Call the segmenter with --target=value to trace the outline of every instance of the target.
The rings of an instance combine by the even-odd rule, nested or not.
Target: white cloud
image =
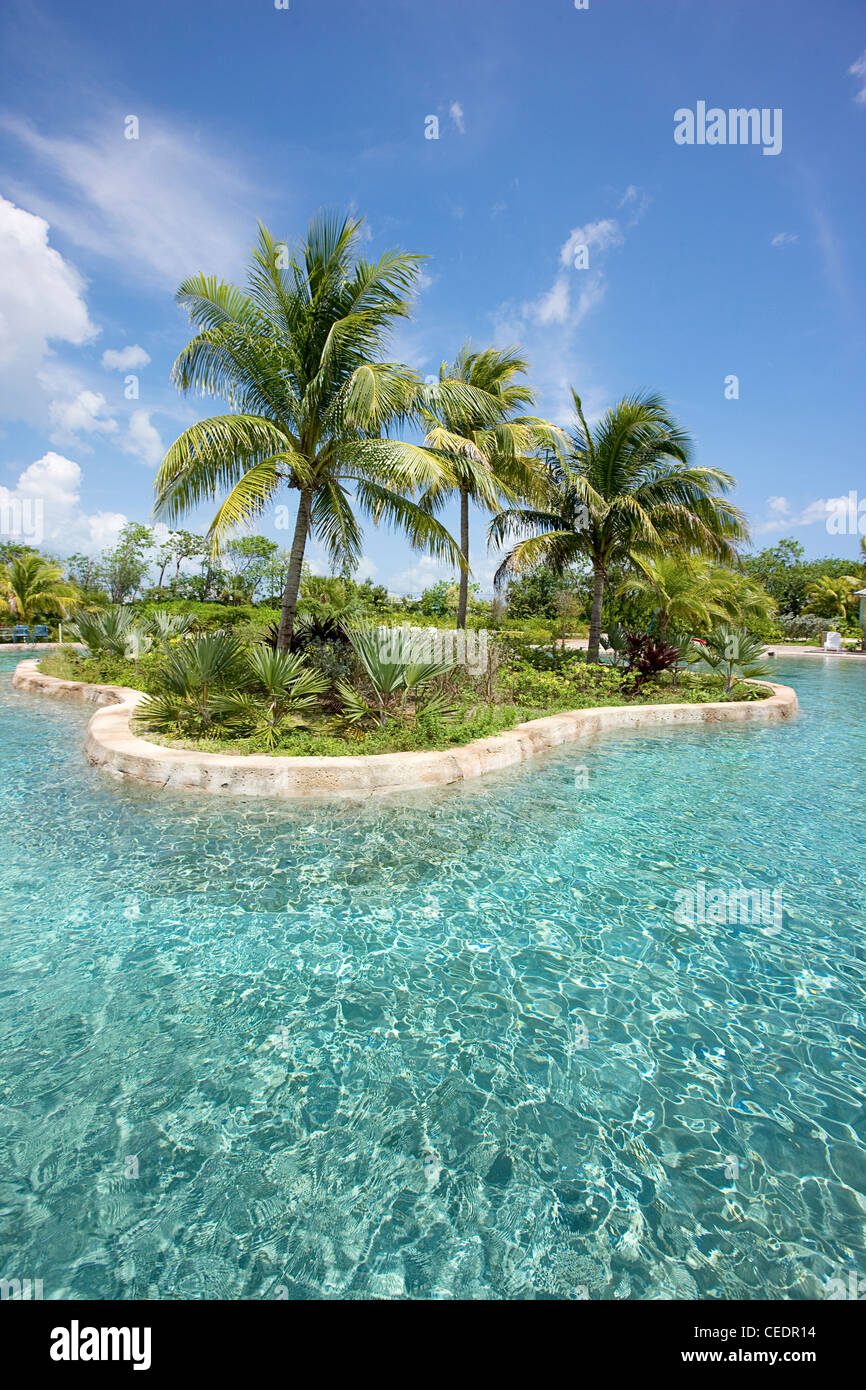
[[[0,509],[14,508],[16,503],[21,504],[21,515],[34,518],[33,504],[39,504],[42,520],[42,532],[38,535],[25,535],[24,540],[67,554],[80,549],[92,554],[114,543],[127,518],[121,513],[108,512],[86,513],[80,505],[81,469],[76,462],[54,451],[50,451],[24,469],[13,490],[0,486]]]
[[[238,171],[239,163],[209,152],[197,138],[178,133],[157,119],[141,115],[140,139],[125,139],[123,115],[114,115],[85,137],[45,136],[23,121],[7,117],[0,124],[65,183],[69,191],[54,202],[29,189],[26,198],[77,244],[120,263],[128,273],[174,287],[186,275],[199,272],[233,275],[255,233],[253,209],[262,207],[262,197]]]
[[[64,401],[58,400],[52,401],[49,408],[49,418],[52,429],[50,437],[53,443],[74,444],[89,451],[89,446],[82,444],[79,437],[82,433],[86,435],[106,435],[115,432],[118,428],[116,420],[104,413],[107,409],[107,402],[101,394],[86,389],[81,391],[71,400]]]
[[[840,507],[846,503],[847,498],[819,498],[812,501],[798,511],[793,510],[787,498],[778,496],[768,498],[767,503],[771,516],[755,523],[751,529],[755,535],[765,535],[777,531],[786,531],[792,528],[806,527],[819,523],[826,524],[829,515],[834,507]]]
[[[574,267],[576,253],[579,247],[585,246],[590,252],[594,249],[602,252],[612,247],[622,245],[623,237],[619,222],[615,219],[601,219],[572,229],[561,250],[560,259],[564,267]]]
[[[574,421],[571,387],[580,383],[584,407],[590,420],[603,408],[604,395],[599,387],[579,378],[583,375],[573,356],[577,328],[604,299],[607,286],[603,259],[609,251],[623,244],[626,239],[618,219],[603,218],[573,227],[560,248],[558,258],[560,267],[551,286],[536,298],[521,305],[503,303],[492,316],[497,341],[521,341],[533,365],[533,377],[545,415],[557,423],[567,426]],[[640,192],[633,186],[626,191],[625,201],[632,203]],[[586,248],[587,258],[577,255],[579,248]]]
[[[118,350],[107,349],[102,355],[101,364],[107,369],[120,371],[146,367],[152,361],[149,355],[140,345],[131,345]]]
[[[122,446],[125,452],[135,457],[146,466],[155,467],[160,464],[166,452],[159,434],[150,421],[150,412],[142,408],[131,413],[127,434]]]
[[[449,107],[449,114],[456,127],[461,134],[465,134],[464,113],[463,108],[459,101],[453,101]]]
[[[863,53],[848,70],[849,74],[863,80],[862,83],[854,98],[855,102],[862,105],[866,103],[866,49]]]
[[[779,247],[796,243],[799,239],[799,235],[785,232],[781,232],[773,236],[770,243],[774,247]]]
[[[99,332],[89,320],[84,294],[84,284],[78,272],[48,243],[49,223],[0,196],[0,264],[4,270],[0,279],[0,415],[41,425],[47,403],[45,370],[53,355],[52,343],[68,343],[78,346],[88,342]]]
[[[378,568],[374,561],[367,555],[363,555],[358,564],[355,574],[355,579],[361,582],[368,578],[373,579],[378,572]]]
[[[541,324],[564,323],[568,320],[570,308],[570,297],[568,279],[564,276],[558,276],[550,290],[531,305],[526,306],[528,310]]]

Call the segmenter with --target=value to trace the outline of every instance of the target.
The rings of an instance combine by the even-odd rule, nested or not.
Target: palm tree
[[[500,543],[510,535],[528,533],[506,556],[495,577],[498,585],[508,576],[544,564],[561,571],[581,559],[588,560],[594,576],[588,660],[598,662],[605,581],[612,567],[644,557],[655,558],[671,547],[711,555],[730,562],[735,556],[734,544],[747,536],[743,514],[722,496],[734,485],[729,474],[710,468],[690,465],[691,441],[671,417],[661,397],[650,393],[623,399],[591,430],[587,423],[579,396],[572,392],[577,420],[566,452],[550,463],[550,499],[544,507],[503,510],[491,523],[490,538]]]
[[[636,558],[634,573],[625,576],[616,593],[650,597],[654,602],[660,636],[664,636],[670,623],[678,630],[706,630],[720,621],[747,623],[751,620],[770,618],[776,607],[769,594],[738,571],[712,564],[703,557],[674,552],[654,558]]]
[[[372,264],[357,256],[359,220],[318,216],[292,254],[262,226],[250,262],[246,290],[200,275],[184,281],[176,295],[198,330],[173,365],[173,380],[182,391],[197,390],[223,396],[234,413],[205,419],[187,429],[169,449],[157,476],[155,514],[173,522],[193,506],[227,491],[207,534],[214,554],[230,534],[259,515],[284,486],[299,493],[277,643],[285,650],[291,640],[306,543],[311,534],[321,539],[335,564],[354,567],[360,557],[361,533],[349,491],[365,514],[404,529],[412,545],[461,564],[466,563],[446,529],[407,495],[441,482],[448,469],[433,450],[386,437],[388,430],[413,415],[421,381],[407,366],[379,360],[385,339],[396,320],[409,314],[408,295],[419,273],[420,257],[390,250]]]
[[[564,445],[564,433],[541,419],[515,413],[534,399],[531,387],[516,379],[527,372],[528,364],[513,349],[472,352],[465,343],[453,365],[441,364],[439,381],[422,394],[422,418],[427,428],[426,443],[448,459],[453,482],[444,481],[429,489],[421,503],[435,511],[456,491],[460,507],[460,550],[469,559],[469,502],[497,512],[505,501],[539,494],[543,481],[535,455],[540,448]],[[465,629],[468,598],[468,569],[461,566],[456,626]],[[453,384],[470,386],[478,393],[479,401],[468,409],[464,393],[453,394]]]
[[[807,585],[806,594],[809,601],[804,609],[805,613],[833,619],[840,618],[846,621],[851,620],[851,611],[854,604],[853,595],[862,581],[856,576],[851,575],[833,576],[821,573],[818,578]]]
[[[19,617],[22,622],[30,626],[37,617],[49,617],[59,613],[62,617],[66,616],[66,605],[77,597],[76,587],[65,579],[62,566],[33,551],[14,559],[9,569],[6,583],[9,604],[14,616]]]

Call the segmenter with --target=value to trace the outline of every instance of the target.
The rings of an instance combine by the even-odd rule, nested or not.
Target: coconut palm
[[[528,383],[517,380],[528,371],[528,365],[513,349],[472,352],[465,343],[453,365],[441,364],[439,380],[422,393],[421,416],[426,427],[426,443],[448,459],[453,481],[445,479],[428,490],[421,504],[436,512],[455,492],[460,502],[460,551],[469,558],[469,502],[497,513],[504,502],[515,502],[519,496],[540,494],[544,479],[537,460],[538,449],[564,445],[564,434],[546,421],[517,412],[533,402],[533,393]],[[466,628],[469,569],[460,568],[456,627]],[[455,384],[472,386],[480,398],[474,405],[453,389]]]
[[[740,572],[709,562],[703,557],[674,552],[656,557],[637,557],[634,570],[625,577],[617,590],[618,594],[647,597],[654,603],[659,635],[664,636],[670,624],[679,632],[704,631],[720,621],[748,623],[752,620],[767,620],[776,608],[771,596]]]
[[[77,597],[77,588],[65,579],[62,566],[33,551],[13,560],[9,569],[6,583],[9,605],[14,616],[29,626],[37,617],[50,617],[57,614],[65,618],[68,604]]]
[[[852,614],[856,606],[853,596],[862,583],[859,577],[850,575],[834,576],[823,574],[807,585],[806,594],[808,601],[804,609],[805,614],[813,614],[830,619],[841,618],[846,621],[852,620]]]
[[[465,564],[455,542],[438,520],[412,500],[413,492],[441,483],[448,469],[431,449],[390,438],[387,432],[410,417],[416,405],[420,379],[406,366],[380,360],[387,333],[409,310],[408,296],[419,272],[420,257],[390,250],[372,264],[357,256],[360,221],[323,216],[312,220],[305,240],[291,252],[262,226],[251,257],[246,290],[201,275],[183,281],[176,296],[198,331],[179,355],[172,376],[180,390],[209,392],[227,399],[232,413],[202,420],[185,431],[169,449],[157,476],[155,514],[173,522],[198,503],[225,494],[207,534],[215,553],[235,531],[260,515],[284,487],[299,494],[278,637],[280,649],[287,649],[292,634],[306,544],[312,534],[322,542],[336,566],[355,568],[361,553],[361,532],[351,494],[363,513],[403,529],[414,547]]]
[[[492,520],[490,539],[501,542],[511,535],[526,534],[506,556],[496,576],[497,585],[513,574],[544,564],[561,571],[581,559],[588,560],[594,575],[588,660],[598,662],[605,579],[613,566],[633,563],[638,558],[656,558],[672,547],[732,561],[736,544],[747,536],[743,514],[723,497],[735,481],[724,471],[690,464],[691,443],[657,394],[636,395],[621,401],[591,430],[587,423],[579,396],[572,392],[577,420],[565,453],[550,462],[550,500],[541,507],[506,509]]]

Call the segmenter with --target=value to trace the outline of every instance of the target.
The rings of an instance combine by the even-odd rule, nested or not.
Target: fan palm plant
[[[161,689],[141,702],[136,711],[135,720],[142,728],[163,733],[206,733],[211,729],[219,713],[220,697],[229,688],[236,685],[243,669],[243,647],[236,639],[221,633],[214,633],[189,640],[168,653],[160,675]]]
[[[633,563],[638,557],[656,558],[671,546],[732,561],[736,544],[747,536],[743,514],[724,498],[734,479],[717,469],[691,465],[691,441],[672,418],[660,396],[642,394],[621,401],[591,430],[587,423],[579,396],[572,392],[577,420],[565,453],[550,460],[550,498],[542,507],[506,509],[492,520],[490,538],[499,543],[511,535],[526,534],[506,556],[495,578],[498,585],[511,575],[545,564],[560,571],[582,559],[590,563],[593,580],[588,660],[598,662],[605,582],[612,565]]]
[[[537,459],[538,450],[564,444],[563,432],[542,419],[516,413],[534,400],[529,384],[518,380],[529,368],[513,349],[472,352],[466,343],[453,364],[440,366],[439,380],[421,393],[421,415],[427,431],[425,442],[448,460],[451,475],[429,488],[421,503],[435,512],[456,492],[460,510],[460,550],[468,560],[470,502],[497,513],[504,502],[540,495],[545,481]],[[465,566],[460,569],[456,626],[466,627],[469,571]],[[468,401],[463,386],[472,387],[478,398]]]
[[[124,657],[133,645],[138,649],[143,645],[144,629],[137,626],[134,612],[129,608],[118,605],[112,605],[102,610],[76,610],[70,629],[71,634],[84,644],[91,652],[103,653]]]
[[[328,679],[320,672],[308,667],[302,654],[275,650],[265,645],[257,645],[246,653],[246,670],[241,678],[246,689],[214,697],[212,704],[216,719],[233,727],[247,726],[254,737],[258,737],[270,748],[276,747],[285,728],[307,727],[303,712],[317,705],[319,696],[328,689]]]
[[[383,727],[390,718],[404,713],[409,695],[416,697],[416,712],[421,712],[417,697],[424,696],[423,710],[447,717],[452,712],[447,700],[441,691],[430,692],[424,689],[436,678],[445,675],[454,669],[455,661],[431,659],[423,638],[386,629],[379,629],[368,623],[358,623],[349,628],[349,639],[373,693],[376,704],[372,707],[361,692],[344,680],[337,683],[337,691],[343,703],[343,718],[350,724],[374,719]]]
[[[22,622],[29,625],[37,618],[59,614],[65,618],[68,604],[77,597],[77,588],[65,579],[62,566],[37,553],[33,552],[15,558],[10,565],[6,581],[7,600],[13,615],[19,617]]]
[[[741,680],[764,678],[769,674],[768,669],[761,659],[764,650],[763,643],[743,629],[720,626],[713,629],[699,646],[692,647],[687,659],[693,663],[704,662],[714,670],[721,670],[725,679],[725,693],[729,694],[735,684]]]
[[[167,652],[171,640],[188,635],[195,626],[195,617],[190,614],[173,614],[166,610],[155,610],[146,617],[145,627],[148,634]]]
[[[463,565],[465,560],[445,527],[412,499],[414,493],[442,482],[448,465],[431,449],[390,438],[387,432],[408,419],[416,409],[420,379],[406,366],[380,360],[386,338],[396,320],[409,314],[409,298],[422,258],[390,250],[372,263],[357,256],[360,222],[351,218],[318,217],[311,223],[305,240],[291,253],[262,226],[251,257],[246,290],[201,275],[183,281],[176,296],[198,331],[174,362],[173,379],[180,389],[214,393],[226,399],[232,412],[200,421],[184,431],[168,451],[157,475],[155,513],[171,522],[202,501],[226,493],[209,528],[208,539],[215,553],[232,533],[260,515],[284,487],[297,492],[298,504],[282,602],[278,646],[286,650],[291,639],[307,539],[316,535],[338,567],[354,568],[360,558],[361,532],[351,495],[364,513],[402,529],[415,547]]]

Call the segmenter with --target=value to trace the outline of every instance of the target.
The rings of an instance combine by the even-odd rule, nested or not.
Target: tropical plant
[[[302,654],[275,650],[265,645],[257,645],[246,653],[246,671],[243,678],[244,690],[215,696],[211,702],[215,718],[236,728],[246,727],[269,748],[276,747],[285,729],[310,727],[303,713],[317,704],[319,696],[327,690],[329,682],[321,673],[308,667]]]
[[[6,599],[13,615],[28,625],[38,618],[66,616],[67,606],[77,595],[77,589],[64,578],[64,572],[61,565],[35,552],[30,552],[13,559],[9,567],[4,584]]]
[[[389,250],[373,264],[358,257],[360,221],[320,216],[312,221],[306,239],[291,253],[262,226],[251,258],[246,291],[208,276],[185,279],[176,296],[198,330],[174,363],[173,380],[182,391],[196,390],[224,396],[233,413],[200,421],[184,431],[167,452],[156,479],[156,514],[171,520],[227,490],[207,534],[216,553],[232,533],[260,515],[284,486],[298,493],[298,505],[282,601],[279,646],[287,650],[292,633],[308,536],[317,536],[338,566],[356,567],[361,555],[361,533],[350,495],[365,514],[403,529],[412,545],[454,562],[466,563],[445,527],[410,496],[451,478],[444,461],[428,448],[390,438],[387,434],[416,410],[421,380],[407,366],[380,360],[385,340],[396,320],[406,316],[422,258]]]
[[[767,667],[762,661],[763,643],[744,629],[736,629],[729,627],[715,627],[701,644],[694,644],[687,658],[693,664],[703,661],[713,670],[723,672],[725,681],[724,692],[728,695],[737,681],[764,678],[770,673]]]
[[[193,614],[171,613],[167,610],[157,609],[150,612],[144,620],[145,631],[166,651],[172,640],[185,636],[195,627],[196,620]]]
[[[845,622],[853,621],[858,602],[854,597],[854,592],[863,586],[862,580],[856,576],[848,575],[833,576],[823,573],[807,585],[806,591],[807,603],[803,612],[834,620],[841,617]]]
[[[337,691],[343,703],[343,718],[349,725],[373,720],[384,726],[390,718],[405,716],[408,699],[413,697],[416,714],[423,712],[448,718],[454,711],[443,691],[426,689],[432,681],[451,672],[456,664],[452,661],[431,659],[423,637],[403,634],[398,630],[377,628],[367,623],[358,623],[349,628],[349,639],[373,694],[375,705],[371,705],[357,687],[343,681],[338,683]]]
[[[626,630],[624,634],[626,647],[626,674],[633,674],[635,678],[631,693],[639,691],[644,684],[670,668],[675,667],[680,657],[680,649],[661,638],[654,637],[647,633],[642,633]]]
[[[592,430],[587,423],[579,396],[572,392],[577,420],[565,455],[550,460],[550,498],[542,507],[506,509],[492,520],[490,538],[500,543],[509,535],[530,533],[507,554],[495,578],[499,585],[511,575],[544,563],[562,571],[583,556],[592,564],[593,594],[589,636],[589,661],[598,662],[605,582],[612,566],[658,556],[671,546],[732,561],[736,543],[747,537],[743,514],[723,497],[735,480],[718,469],[690,465],[691,443],[657,395],[640,395],[620,401]]]
[[[611,658],[609,664],[616,668],[625,668],[628,663],[629,643],[627,630],[620,624],[615,622],[608,625],[607,632],[600,635],[600,646]]]
[[[448,459],[450,475],[428,489],[421,504],[436,511],[456,492],[460,511],[460,550],[469,559],[469,520],[470,502],[497,513],[504,501],[513,502],[520,496],[539,496],[545,480],[537,459],[538,450],[564,446],[564,433],[544,420],[517,412],[534,401],[531,387],[517,379],[526,373],[529,365],[513,349],[472,352],[466,343],[452,365],[441,364],[439,380],[422,393],[421,415],[426,428],[426,443]],[[468,568],[460,569],[456,626],[465,629],[468,599]],[[473,400],[454,386],[471,386],[477,396]]]
[[[143,728],[160,733],[180,732],[187,734],[205,733],[211,730],[220,713],[220,695],[235,686],[243,668],[243,645],[236,639],[223,633],[213,633],[186,641],[167,653],[160,675],[161,690],[141,702],[135,711],[135,722]]]
[[[113,605],[106,608],[92,611],[79,609],[75,611],[69,630],[71,634],[85,645],[92,652],[124,657],[132,646],[141,649],[145,629],[137,624],[135,612],[131,609],[117,605]]]

